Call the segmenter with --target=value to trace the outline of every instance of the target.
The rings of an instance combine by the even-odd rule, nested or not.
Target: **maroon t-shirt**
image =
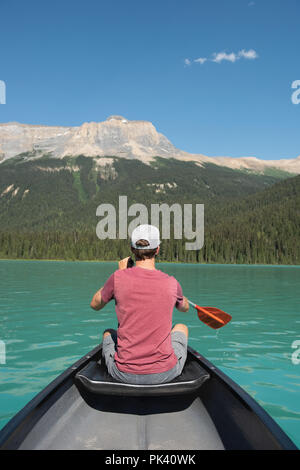
[[[181,306],[183,302],[183,296],[181,286],[175,278],[155,269],[151,270],[138,267],[134,267],[122,270],[118,270],[112,274],[105,284],[101,293],[103,301],[107,302],[114,298],[116,311],[119,324],[118,331],[118,344],[115,356],[116,365],[120,371],[135,374],[148,374],[166,372],[177,364],[177,358],[173,350],[171,341],[172,315],[174,306]]]

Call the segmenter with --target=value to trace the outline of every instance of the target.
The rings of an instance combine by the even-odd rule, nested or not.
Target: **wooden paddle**
[[[199,319],[208,326],[214,329],[218,329],[226,325],[232,319],[231,315],[230,315],[223,311],[217,308],[213,307],[201,307],[188,300],[189,304],[193,306],[197,311]]]

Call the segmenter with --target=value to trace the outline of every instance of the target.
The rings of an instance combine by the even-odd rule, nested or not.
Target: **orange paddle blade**
[[[199,319],[203,322],[208,326],[214,329],[218,329],[226,325],[232,319],[231,315],[230,315],[223,311],[217,308],[213,307],[201,307],[197,305],[194,305],[197,311]]]

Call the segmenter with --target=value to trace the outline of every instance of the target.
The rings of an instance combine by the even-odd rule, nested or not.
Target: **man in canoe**
[[[160,249],[160,240],[159,231],[156,227],[149,225],[141,225],[132,232],[131,241],[131,250],[137,260],[134,267],[130,257],[124,259],[119,262],[119,269],[112,274],[101,289],[96,292],[90,304],[94,310],[101,310],[110,300],[114,299],[118,322],[118,330],[106,330],[103,335],[103,354],[110,375],[121,382],[136,384],[154,384],[168,382],[181,374],[187,356],[188,328],[183,324],[176,324],[172,329],[172,315],[174,306],[181,312],[187,312],[189,308],[188,301],[183,295],[181,286],[175,278],[164,273],[155,267],[155,258],[158,254]]]

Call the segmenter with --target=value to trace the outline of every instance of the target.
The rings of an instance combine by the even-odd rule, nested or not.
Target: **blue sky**
[[[291,102],[293,80],[300,80],[300,0],[153,0],[112,0],[105,2],[101,0],[42,0],[0,0],[0,79],[6,82],[6,104],[0,106],[0,122],[16,121],[33,124],[58,125],[79,125],[87,121],[102,121],[112,114],[122,115],[129,119],[149,120],[181,150],[213,156],[254,156],[265,159],[292,158],[300,156],[300,106]]]

